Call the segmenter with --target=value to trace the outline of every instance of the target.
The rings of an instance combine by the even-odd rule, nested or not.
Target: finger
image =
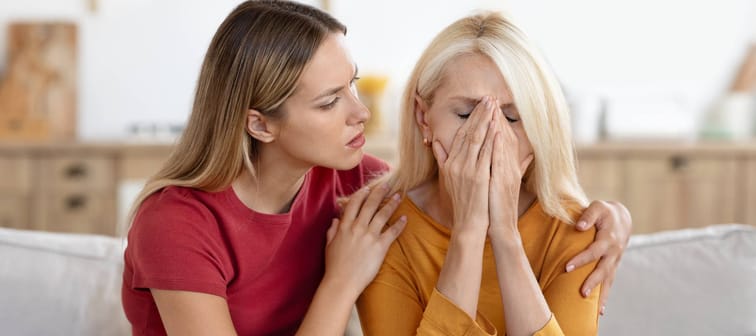
[[[407,222],[407,216],[401,216],[398,220],[383,233],[380,238],[386,246],[390,245],[399,236],[406,226]]]
[[[332,223],[327,232],[327,244],[330,244],[333,239],[335,236],[338,230],[339,223],[339,219],[335,217],[332,221]]]
[[[490,169],[492,161],[494,142],[496,134],[495,129],[495,124],[491,121],[489,124],[484,142],[481,148],[477,162],[477,166],[481,174],[490,173]]]
[[[566,266],[566,271],[570,272],[575,269],[600,259],[603,256],[607,253],[608,249],[607,244],[601,241],[595,241],[585,250],[580,253],[569,261]]]
[[[469,118],[465,121],[456,134],[460,137],[459,146],[455,148],[453,147],[450,156],[455,156],[462,152],[469,153],[470,142],[482,142],[484,135],[476,134],[476,133],[480,128],[481,121],[485,119],[490,119],[490,111],[492,103],[491,97],[486,96],[481,99],[471,113]],[[480,141],[475,141],[476,137],[480,139]],[[477,151],[474,152],[477,156]]]
[[[444,165],[448,157],[448,155],[441,144],[438,140],[434,140],[432,143],[432,149],[435,157],[437,161],[440,165]]]
[[[466,140],[466,145],[467,145],[465,161],[468,167],[475,167],[482,155],[482,149],[489,129],[491,129],[491,120],[494,103],[491,99],[487,99],[484,105],[485,109],[485,112],[480,112],[473,118],[468,119],[467,123],[472,123],[471,127],[472,129],[468,131],[469,136]]]
[[[480,102],[474,108],[469,117],[456,132],[449,152],[449,156],[456,157],[457,154],[462,151],[465,146],[464,145],[467,141],[468,133],[472,131],[473,127],[477,125],[477,121],[479,118],[481,110],[485,110],[486,106],[486,102],[490,99],[487,96],[482,98]]]
[[[378,233],[381,232],[391,216],[399,205],[401,198],[398,193],[393,195],[389,201],[373,216],[372,220],[369,225],[369,231]]]
[[[613,285],[615,275],[612,273],[602,284],[599,300],[599,312],[602,316],[605,314],[606,304],[608,300],[610,290]]]
[[[599,226],[602,215],[607,213],[607,208],[605,203],[601,201],[592,201],[587,209],[583,213],[576,224],[576,228],[581,231],[588,230],[591,226]]]
[[[368,226],[371,220],[372,220],[378,209],[378,208],[386,196],[389,191],[388,185],[385,184],[373,189],[368,196],[366,200],[362,206],[359,210],[359,214],[356,219],[354,225],[361,225]]]
[[[591,293],[593,289],[601,283],[607,278],[609,274],[613,274],[614,270],[614,264],[610,259],[606,258],[602,258],[599,262],[596,267],[591,273],[585,281],[581,289],[581,293],[586,297]]]
[[[354,220],[359,212],[360,208],[370,192],[370,188],[366,186],[351,195],[342,216],[341,222],[343,226],[351,226],[351,224]]]

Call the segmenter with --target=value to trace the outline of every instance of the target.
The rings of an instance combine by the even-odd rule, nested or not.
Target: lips
[[[365,138],[363,133],[360,133],[352,139],[347,145],[347,147],[353,148],[357,149],[362,147],[365,143]]]

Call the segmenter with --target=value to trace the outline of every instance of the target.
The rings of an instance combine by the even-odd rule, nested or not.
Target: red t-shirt
[[[316,167],[307,172],[302,186],[292,205],[289,213],[272,215],[255,212],[244,205],[238,198],[231,187],[219,192],[206,192],[191,188],[167,187],[149,197],[139,209],[128,235],[123,277],[122,298],[124,310],[132,326],[132,335],[165,335],[164,328],[149,288],[190,291],[213,294],[226,299],[236,331],[240,335],[292,335],[298,329],[324,273],[324,252],[326,233],[332,220],[338,213],[336,198],[353,193],[371,179],[387,170],[387,166],[378,159],[366,155],[356,168],[346,171]]]

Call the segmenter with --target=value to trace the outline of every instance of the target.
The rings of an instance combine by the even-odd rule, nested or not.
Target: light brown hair
[[[346,33],[346,27],[327,13],[310,6],[293,2],[264,0],[260,1],[246,1],[234,9],[222,23],[213,37],[203,62],[197,85],[192,111],[185,130],[164,166],[149,179],[135,201],[128,218],[131,223],[139,206],[152,194],[168,186],[190,187],[210,191],[216,191],[228,187],[246,169],[254,175],[258,141],[247,134],[245,127],[247,111],[253,109],[272,119],[282,118],[282,112],[279,108],[292,94],[305,67],[329,33]]]

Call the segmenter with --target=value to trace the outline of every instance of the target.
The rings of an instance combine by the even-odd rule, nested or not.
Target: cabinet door
[[[588,156],[579,158],[577,171],[580,183],[583,189],[590,200],[612,200],[624,202],[625,196],[623,192],[622,179],[623,174],[621,160],[617,158],[606,158]]]
[[[691,155],[670,155],[670,156],[646,159],[640,158],[629,159],[626,166],[627,178],[627,206],[632,213],[635,233],[646,233],[655,231],[705,226],[715,224],[735,222],[737,214],[737,203],[738,177],[737,160],[733,158],[709,157],[695,157]]]
[[[49,195],[42,195],[37,198],[35,204],[38,210],[35,217],[35,229],[57,232],[86,233],[112,235],[116,235],[116,220],[115,197],[110,193],[105,193],[89,191],[71,191],[67,192],[55,192]]]
[[[77,152],[71,153],[55,154],[51,156],[38,158],[36,162],[39,166],[39,175],[40,186],[34,196],[33,229],[58,232],[87,233],[114,235],[117,227],[116,218],[116,171],[115,156],[108,154],[92,154]]]
[[[32,193],[32,180],[33,172],[30,158],[24,155],[16,155],[12,154],[8,155],[3,154],[0,158],[0,226],[5,227],[19,229],[27,229],[31,225],[30,220],[30,196]]]
[[[0,226],[3,227],[18,229],[28,229],[30,225],[29,219],[30,207],[30,199],[26,196],[0,195]]]
[[[753,225],[756,225],[756,157],[748,159],[745,164],[744,163],[746,180],[744,198],[743,204],[745,208],[745,223]]]

